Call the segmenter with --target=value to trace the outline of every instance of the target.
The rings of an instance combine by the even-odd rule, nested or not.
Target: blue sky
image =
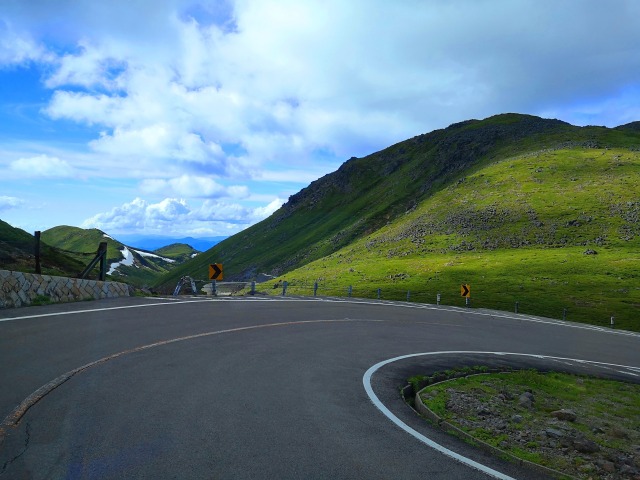
[[[527,113],[579,124],[615,126],[640,119],[640,1],[406,0],[395,2],[376,0],[269,0],[166,1],[136,0],[100,2],[29,0],[3,0],[0,4],[0,219],[31,232],[63,224],[99,228],[113,235],[140,234],[196,237],[233,234],[270,215],[291,195],[354,156],[361,157],[402,140],[464,120],[508,112]]]

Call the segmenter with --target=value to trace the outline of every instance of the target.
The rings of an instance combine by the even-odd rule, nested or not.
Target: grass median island
[[[420,392],[421,400],[430,410],[449,423],[476,438],[518,458],[538,464],[578,478],[627,478],[631,479],[640,478],[640,385],[616,381],[554,372],[546,373],[528,370],[463,377],[429,386]],[[422,380],[415,377],[410,380],[414,385]]]

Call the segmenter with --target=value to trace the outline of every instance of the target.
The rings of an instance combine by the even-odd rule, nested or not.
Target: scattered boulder
[[[629,465],[622,465],[618,472],[623,476],[636,476],[639,474],[638,470]]]
[[[563,437],[564,433],[562,431],[555,429],[551,428],[547,428],[544,432],[547,437],[558,439]]]
[[[551,413],[552,416],[560,420],[564,421],[575,422],[577,418],[577,417],[576,413],[572,410],[566,409],[560,409],[562,410],[555,411]]]
[[[615,471],[615,466],[613,462],[602,460],[598,460],[596,464],[599,468],[608,473],[614,473]]]
[[[492,415],[492,412],[490,410],[483,406],[482,406],[478,409],[477,414],[477,415],[482,416],[488,416]]]
[[[530,392],[523,392],[518,399],[518,404],[523,407],[526,408],[532,408],[535,399],[532,393]]]
[[[612,437],[619,439],[628,439],[629,437],[627,433],[622,429],[618,427],[614,426],[609,431],[609,435]]]
[[[588,249],[584,252],[584,255],[597,255],[597,251],[596,251],[592,249]]]
[[[574,449],[581,453],[589,454],[599,452],[600,448],[598,444],[590,440],[583,438],[578,438],[573,441],[573,445]]]

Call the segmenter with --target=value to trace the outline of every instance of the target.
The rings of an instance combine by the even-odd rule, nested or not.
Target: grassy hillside
[[[189,245],[181,243],[175,243],[158,249],[153,252],[158,255],[180,261],[185,261],[192,258],[198,254],[199,252]]]
[[[566,307],[567,319],[608,326],[612,315],[619,327],[640,331],[640,199],[638,195],[640,182],[640,152],[627,148],[572,148],[542,150],[510,157],[472,170],[390,224],[329,256],[286,274],[290,293],[308,293],[313,282],[319,281],[321,294],[345,295],[350,284],[354,287],[354,295],[374,297],[380,287],[384,298],[405,299],[409,290],[411,299],[435,303],[436,295],[440,291],[443,303],[463,306],[465,301],[460,295],[460,284],[471,284],[472,306],[513,310],[518,301],[520,312],[561,318]]]
[[[119,261],[122,257],[121,251],[124,245],[116,240],[113,239],[100,230],[96,229],[86,229],[70,226],[57,226],[42,232],[41,237],[43,241],[60,249],[75,253],[94,254],[96,253],[101,242],[107,242],[107,256],[108,262],[114,262]]]
[[[172,286],[183,274],[205,279],[209,263],[224,263],[226,279],[252,279],[258,272],[279,275],[329,255],[372,233],[417,207],[444,188],[500,160],[560,147],[579,150],[613,146],[625,149],[640,144],[640,135],[634,124],[618,129],[599,127],[576,127],[560,121],[515,114],[504,114],[480,121],[471,120],[407,140],[364,158],[351,158],[335,172],[320,179],[290,198],[286,204],[269,218],[230,238],[164,276],[159,282]]]
[[[35,273],[35,240],[34,236],[20,229],[13,227],[0,219],[0,269]],[[83,264],[78,259],[46,244],[41,237],[41,269],[44,274],[63,276],[75,276],[83,270]]]

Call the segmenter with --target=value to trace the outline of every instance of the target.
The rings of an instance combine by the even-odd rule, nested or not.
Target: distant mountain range
[[[206,251],[227,238],[227,236],[206,237],[196,238],[191,237],[177,238],[164,236],[132,235],[124,234],[126,235],[118,235],[118,239],[127,244],[145,250],[153,251],[172,244],[186,244],[201,252]]]

